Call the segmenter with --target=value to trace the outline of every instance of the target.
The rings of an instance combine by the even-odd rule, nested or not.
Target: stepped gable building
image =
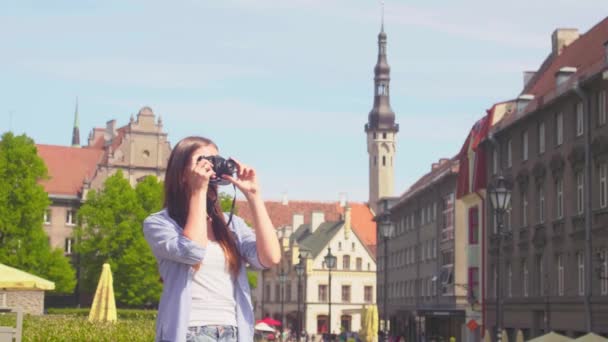
[[[86,197],[88,190],[101,188],[105,179],[120,169],[133,186],[146,175],[154,175],[162,180],[171,149],[167,137],[167,133],[163,132],[161,119],[156,117],[150,107],[143,107],[137,115],[137,119],[132,118],[125,126],[117,127],[116,120],[108,121],[105,128],[94,128],[89,135],[87,145],[80,147],[78,103],[76,107],[71,146],[37,144],[38,153],[47,166],[50,179],[42,183],[52,202],[45,214],[44,225],[52,247],[64,248],[66,254],[71,254],[73,245],[72,232],[76,222],[76,212]]]
[[[484,142],[488,147],[488,159],[494,162],[487,168],[488,178],[501,173],[513,182],[512,205],[505,227],[509,233],[502,241],[501,257],[499,262],[496,233],[491,206],[486,207],[488,233],[485,237],[486,251],[486,327],[492,334],[496,323],[495,311],[496,285],[498,281],[497,264],[501,263],[500,285],[503,302],[503,326],[511,341],[521,329],[526,340],[553,330],[575,338],[589,331],[608,336],[608,227],[608,17],[582,35],[575,29],[556,29],[552,36],[552,51],[537,71],[525,73],[523,90],[515,101],[515,108],[491,129],[492,139]]]

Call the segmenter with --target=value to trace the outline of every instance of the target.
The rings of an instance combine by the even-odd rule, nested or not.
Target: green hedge
[[[157,315],[157,310],[128,309],[118,309],[118,319],[148,319],[155,320]],[[50,315],[63,315],[88,317],[91,308],[49,308],[47,312]]]
[[[33,316],[27,315],[24,317],[22,341],[27,342],[53,342],[58,341],[72,342],[93,341],[98,342],[131,341],[136,342],[153,341],[155,334],[155,321],[154,319],[139,319],[144,316],[140,316],[136,319],[120,319],[115,323],[89,323],[82,313],[84,309],[78,309],[78,314],[58,314],[39,316]],[[0,314],[0,326],[15,326],[15,322],[16,318],[14,314]],[[144,310],[128,310],[131,311],[146,311]],[[149,318],[153,316],[148,315]]]

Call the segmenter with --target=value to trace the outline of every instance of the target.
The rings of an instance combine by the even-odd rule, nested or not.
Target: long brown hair
[[[170,217],[174,220],[183,228],[186,223],[189,212],[189,203],[191,192],[192,192],[185,180],[185,173],[189,168],[193,153],[201,147],[208,146],[212,146],[218,149],[216,144],[210,139],[201,137],[191,136],[183,139],[173,148],[168,163],[165,175],[164,186],[164,206],[167,210]],[[207,197],[207,213],[212,220],[212,227],[215,238],[222,248],[225,256],[229,271],[235,277],[239,271],[241,262],[235,239],[235,238],[229,229],[220,205],[217,186],[210,184],[208,188]]]

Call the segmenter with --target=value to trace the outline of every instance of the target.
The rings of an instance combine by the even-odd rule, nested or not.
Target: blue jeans
[[[233,326],[211,325],[206,326],[192,327],[188,328],[186,340],[188,342],[237,342],[238,339],[237,328]]]

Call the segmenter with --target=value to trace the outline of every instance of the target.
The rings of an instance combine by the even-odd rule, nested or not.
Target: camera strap
[[[232,221],[235,208],[236,198],[236,185],[234,184],[233,183],[234,195],[232,202],[231,210],[229,215],[229,219],[227,223],[228,228],[229,227]]]

